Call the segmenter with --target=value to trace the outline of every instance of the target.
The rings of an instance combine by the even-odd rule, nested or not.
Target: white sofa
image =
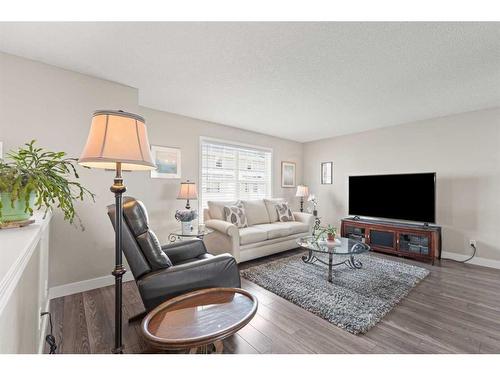
[[[249,223],[247,228],[239,228],[223,219],[223,207],[233,205],[237,202],[219,201],[208,201],[208,209],[204,210],[204,222],[207,227],[214,231],[203,238],[209,252],[214,254],[231,253],[235,258],[237,262],[242,262],[295,248],[297,238],[311,234],[314,223],[314,216],[307,213],[293,212],[294,221],[286,222],[280,222],[274,205],[285,200],[278,198],[273,199],[247,200],[241,200]]]

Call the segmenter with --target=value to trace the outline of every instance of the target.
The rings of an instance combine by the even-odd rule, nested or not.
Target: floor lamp
[[[81,165],[92,168],[100,168],[116,170],[116,175],[110,190],[114,193],[116,209],[115,224],[115,267],[111,273],[115,278],[115,342],[114,353],[123,353],[122,336],[122,278],[126,271],[122,263],[122,218],[123,212],[122,195],[126,190],[122,176],[122,170],[150,170],[155,168],[150,151],[145,121],[141,116],[121,111],[102,110],[94,113],[86,145],[78,162]]]

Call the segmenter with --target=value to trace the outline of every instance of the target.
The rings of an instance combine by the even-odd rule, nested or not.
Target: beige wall
[[[371,174],[417,172],[437,172],[437,223],[443,226],[443,252],[470,253],[469,239],[477,239],[478,256],[500,261],[500,108],[468,113],[350,135],[306,143],[304,147],[304,180],[319,197],[319,214],[325,223],[340,224],[340,219],[348,214],[347,193],[347,182],[349,174]],[[320,185],[320,162],[334,161],[334,185]]]
[[[86,141],[92,112],[98,109],[120,109],[144,115],[146,119],[151,143],[165,146],[180,147],[182,151],[182,178],[198,181],[198,144],[200,135],[225,139],[273,148],[274,154],[274,192],[276,196],[293,197],[294,189],[280,189],[280,160],[297,161],[297,183],[302,181],[302,144],[202,121],[139,107],[136,89],[10,55],[0,53],[0,139],[4,144],[4,152],[34,138],[41,146],[55,150],[64,150],[72,157],[78,157]],[[50,287],[109,275],[114,263],[113,248],[114,235],[106,211],[106,205],[112,203],[113,197],[109,190],[114,174],[103,170],[90,170],[79,168],[82,182],[97,195],[95,204],[88,202],[77,204],[77,210],[87,230],[82,232],[63,221],[60,214],[56,213],[52,223],[50,259]],[[124,177],[128,194],[143,200],[150,211],[152,226],[162,242],[166,242],[170,228],[179,226],[172,217],[176,208],[182,208],[185,203],[176,199],[179,180],[151,179],[147,172],[125,173]]]

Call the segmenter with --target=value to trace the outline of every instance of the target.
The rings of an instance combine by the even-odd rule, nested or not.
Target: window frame
[[[198,209],[200,221],[203,221],[203,208],[202,204],[203,200],[202,178],[203,152],[203,144],[208,143],[224,145],[245,149],[268,152],[270,153],[270,175],[270,197],[274,197],[274,153],[273,148],[266,147],[250,144],[232,141],[224,139],[215,138],[211,137],[201,136],[199,138],[199,145],[198,150],[199,154],[198,163],[198,178],[199,190]]]

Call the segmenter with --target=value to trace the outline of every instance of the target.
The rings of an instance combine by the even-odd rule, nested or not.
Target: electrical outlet
[[[471,239],[469,242],[470,246],[476,247],[476,240]]]

